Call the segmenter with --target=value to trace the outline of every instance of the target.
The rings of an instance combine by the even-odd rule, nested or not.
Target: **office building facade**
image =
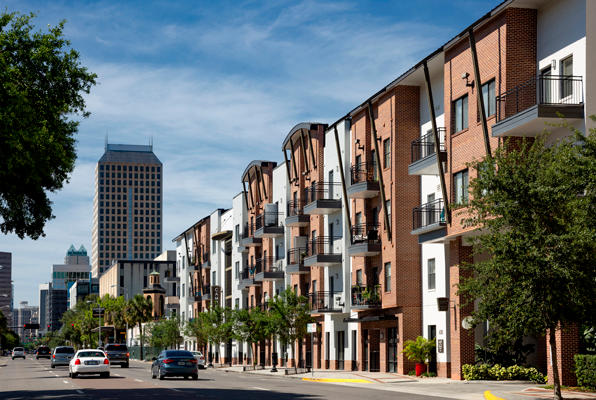
[[[8,252],[0,252],[0,309],[8,321],[12,323],[13,316],[12,312],[13,306],[13,298],[12,275],[12,253]]]

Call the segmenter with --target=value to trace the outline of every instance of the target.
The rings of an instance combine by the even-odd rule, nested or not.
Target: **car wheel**
[[[162,375],[161,370],[161,369],[158,370],[159,380],[164,380],[165,376],[166,375]]]
[[[194,374],[192,377],[193,380],[198,380],[198,374]]]
[[[51,364],[51,368],[55,368],[55,365],[53,364]]]
[[[72,379],[76,379],[78,377],[78,373],[74,373],[74,371],[71,375],[71,376]]]
[[[108,378],[110,377],[110,373],[108,372],[104,372],[99,375],[103,378]]]
[[[183,379],[184,378],[186,380],[190,377],[188,375],[184,375]]]
[[[14,357],[12,357],[12,360],[14,360]]]
[[[151,370],[151,377],[152,379],[156,379],[156,376],[153,370],[153,367]]]
[[[129,364],[128,362],[124,364],[121,364],[121,368],[129,368]]]

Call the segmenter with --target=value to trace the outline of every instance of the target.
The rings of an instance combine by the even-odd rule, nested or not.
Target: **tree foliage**
[[[150,324],[148,328],[148,339],[150,346],[157,348],[161,350],[171,347],[177,347],[181,341],[181,323],[179,317],[174,317],[167,319],[161,319]]]
[[[32,24],[33,14],[25,15],[3,12],[0,16],[0,230],[4,233],[14,232],[21,238],[28,236],[35,239],[44,234],[44,224],[53,217],[51,203],[46,192],[55,192],[63,187],[74,167],[76,157],[74,136],[78,130],[79,122],[71,119],[73,115],[88,116],[83,95],[88,94],[97,77],[80,64],[78,52],[70,47],[70,42],[63,37],[64,22],[48,28],[48,32],[35,32]]]

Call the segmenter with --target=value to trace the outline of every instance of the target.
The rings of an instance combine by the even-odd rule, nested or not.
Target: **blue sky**
[[[82,121],[77,139],[78,160],[70,181],[63,190],[52,196],[55,218],[46,227],[47,236],[36,241],[18,239],[15,235],[0,236],[0,250],[12,252],[16,304],[24,299],[37,305],[39,284],[50,280],[51,264],[61,263],[70,244],[83,245],[91,251],[91,239],[94,166],[103,152],[106,134],[111,143],[147,144],[153,138],[154,151],[164,164],[164,244],[167,249],[174,249],[171,239],[195,221],[218,207],[230,207],[232,196],[241,191],[240,174],[251,159],[282,160],[281,142],[291,127],[302,120],[332,123],[498,4],[500,0],[356,1],[118,1],[50,1],[4,0],[4,10],[37,13],[36,25],[42,28],[66,18],[65,34],[80,53],[83,64],[98,75],[98,83],[86,100],[91,117]]]

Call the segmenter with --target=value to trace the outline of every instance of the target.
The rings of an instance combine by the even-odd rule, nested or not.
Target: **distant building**
[[[19,335],[21,342],[26,343],[32,341],[37,335],[37,330],[25,330],[24,327],[25,324],[34,324],[38,323],[38,318],[39,308],[36,306],[29,306],[28,301],[20,302],[19,307],[15,312],[17,318],[15,326],[16,326],[15,332]]]
[[[39,322],[40,326],[39,333],[44,334],[47,330],[48,320],[47,313],[48,309],[49,293],[49,283],[39,284]]]
[[[11,322],[13,317],[12,315],[13,301],[12,278],[12,253],[8,252],[0,252],[0,309],[7,319],[7,321]]]
[[[88,296],[94,294],[99,295],[99,280],[96,278],[78,280],[70,287],[68,291],[69,301],[69,309],[75,308],[77,303],[84,300]]]
[[[67,309],[67,290],[63,289],[55,289],[52,284],[49,284],[48,299],[48,305],[46,311],[46,316],[47,320],[46,329],[49,331],[59,331],[62,326],[61,317]]]
[[[162,171],[162,163],[153,152],[152,146],[116,144],[106,144],[105,152],[98,162],[95,173],[94,215],[92,237],[92,277],[98,277],[112,265],[114,260],[151,260],[161,253],[162,245],[162,206],[163,202],[162,191],[163,186]]]

